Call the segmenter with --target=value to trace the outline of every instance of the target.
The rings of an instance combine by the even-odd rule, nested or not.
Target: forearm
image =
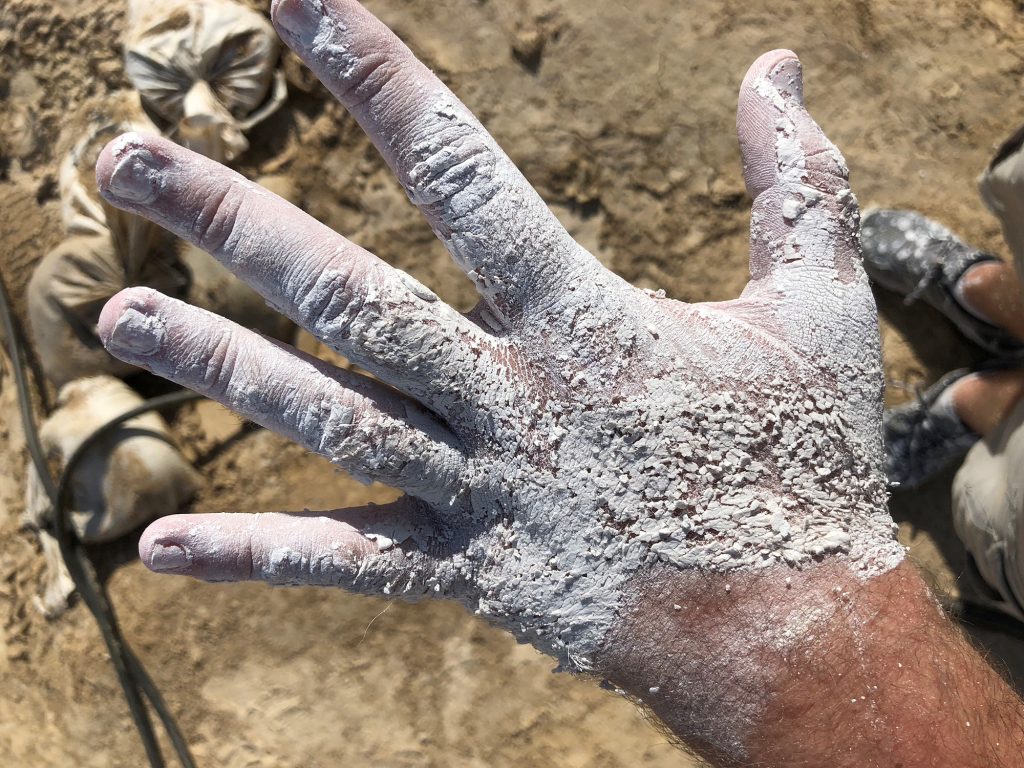
[[[772,766],[984,766],[993,768],[1024,765],[1024,706],[1011,689],[985,662],[945,616],[909,563],[866,581],[836,560],[801,571],[780,567],[753,574],[711,576],[665,570],[648,575],[635,594],[640,596],[607,650],[605,671],[614,682],[647,704],[676,735],[717,764]]]

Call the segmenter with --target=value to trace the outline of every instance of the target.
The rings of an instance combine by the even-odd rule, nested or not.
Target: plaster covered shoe
[[[883,430],[886,452],[886,473],[891,486],[903,488],[916,488],[965,454],[980,439],[979,435],[968,427],[955,412],[949,390],[952,385],[971,372],[965,368],[948,373],[938,382],[918,396],[916,400],[887,411],[883,418]]]
[[[902,295],[906,304],[922,299],[948,317],[965,337],[992,354],[1001,357],[1024,357],[1024,346],[1009,332],[982,319],[969,311],[957,300],[954,289],[961,276],[972,266],[989,261],[1002,261],[994,255],[970,248],[943,226],[913,211],[879,209],[867,212],[862,219],[861,232],[864,268],[873,282]]]

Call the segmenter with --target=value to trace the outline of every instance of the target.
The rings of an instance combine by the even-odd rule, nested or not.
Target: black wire
[[[39,472],[40,480],[47,495],[52,502],[57,496],[57,489],[48,470],[48,463],[39,439],[32,413],[31,401],[19,336],[17,335],[10,298],[3,277],[0,277],[0,316],[8,341],[8,354],[10,358],[20,407],[20,413],[24,435],[31,459],[36,468],[46,470]]]
[[[0,320],[8,338],[8,345],[27,447],[43,488],[50,500],[53,510],[55,536],[75,586],[96,621],[109,653],[132,717],[152,768],[161,768],[165,765],[151,722],[140,692],[148,698],[166,730],[183,768],[196,768],[186,743],[163,698],[140,662],[123,640],[114,610],[81,543],[69,525],[67,518],[71,471],[91,445],[124,422],[141,414],[199,398],[195,393],[183,391],[148,401],[102,426],[85,440],[72,455],[58,483],[54,482],[33,418],[33,408],[26,375],[27,365],[24,348],[16,326],[11,300],[4,281],[0,275]]]
[[[80,546],[67,546],[66,538],[58,537],[61,553],[78,591],[99,626],[132,716],[144,746],[150,765],[156,768],[162,768],[165,764],[157,742],[153,726],[127,661],[128,651],[120,632],[116,617],[104,589],[99,582],[90,562]],[[55,522],[60,520],[63,515],[55,510]]]
[[[81,557],[88,562],[83,548],[68,523],[67,512],[71,509],[73,473],[86,454],[99,440],[113,432],[126,422],[150,412],[164,410],[183,403],[202,399],[202,395],[186,390],[182,390],[148,400],[105,423],[89,435],[75,450],[68,459],[57,487],[57,502],[54,518],[54,532],[62,551],[76,549]],[[109,617],[110,627],[124,657],[123,662],[137,687],[146,695],[161,721],[184,768],[194,768],[194,763],[188,750],[187,744],[162,696],[141,663],[121,638],[113,607],[109,602],[105,590],[101,588],[99,593],[103,603],[104,614]],[[159,433],[153,433],[154,437],[163,438]]]

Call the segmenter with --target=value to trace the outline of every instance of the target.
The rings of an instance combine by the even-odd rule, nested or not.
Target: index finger
[[[460,267],[465,270],[499,318],[520,315],[532,305],[550,307],[553,293],[568,292],[584,271],[601,269],[596,260],[572,239],[508,157],[466,107],[385,25],[354,0],[276,0],[272,9],[273,21],[280,34],[362,126]]]

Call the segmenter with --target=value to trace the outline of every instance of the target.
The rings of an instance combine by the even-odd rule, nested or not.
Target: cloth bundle
[[[166,3],[152,3],[147,0],[133,0],[129,4],[129,16],[125,47],[125,70],[129,79],[142,98],[144,105],[170,126],[168,136],[181,144],[219,161],[232,160],[249,147],[244,133],[278,109],[286,99],[286,87],[283,73],[275,68],[278,57],[278,37],[265,17],[230,0],[182,0]]]
[[[156,129],[139,110],[133,119],[91,126],[62,162],[59,177],[62,217],[68,237],[44,257],[37,266],[28,287],[28,310],[30,327],[37,356],[46,375],[58,388],[78,377],[106,374],[122,376],[134,369],[105,353],[95,328],[101,309],[107,300],[128,285],[146,284],[171,295],[182,296],[188,283],[188,275],[176,260],[174,238],[152,223],[109,206],[95,193],[95,159],[106,142],[127,130],[156,134]],[[118,94],[116,107],[130,102],[130,95]]]
[[[127,422],[89,447],[70,477],[73,505],[69,518],[79,538],[88,544],[110,541],[159,516],[175,513],[196,494],[201,479],[173,444],[166,422],[156,413],[146,413]],[[40,428],[40,439],[48,457],[61,467],[90,435],[109,421],[143,403],[142,398],[119,379],[107,375],[75,380],[60,389],[57,407]],[[38,607],[49,617],[61,613],[74,586],[61,557],[58,543],[45,528],[54,511],[35,468],[30,465],[27,481],[25,523],[37,529],[50,574]]]
[[[286,339],[293,329],[289,321],[267,305],[263,298],[206,253],[180,241],[149,221],[110,206],[95,192],[95,160],[104,144],[127,130],[154,134],[159,133],[142,112],[135,95],[135,110],[130,119],[90,126],[60,166],[62,216],[68,237],[39,262],[28,287],[28,315],[34,346],[44,373],[58,387],[80,377],[100,375],[125,376],[135,369],[109,355],[103,348],[96,331],[100,311],[108,299],[127,286],[145,285],[227,317],[275,338]],[[124,108],[134,95],[116,94],[116,107]],[[270,179],[287,196],[288,191],[281,179]]]

